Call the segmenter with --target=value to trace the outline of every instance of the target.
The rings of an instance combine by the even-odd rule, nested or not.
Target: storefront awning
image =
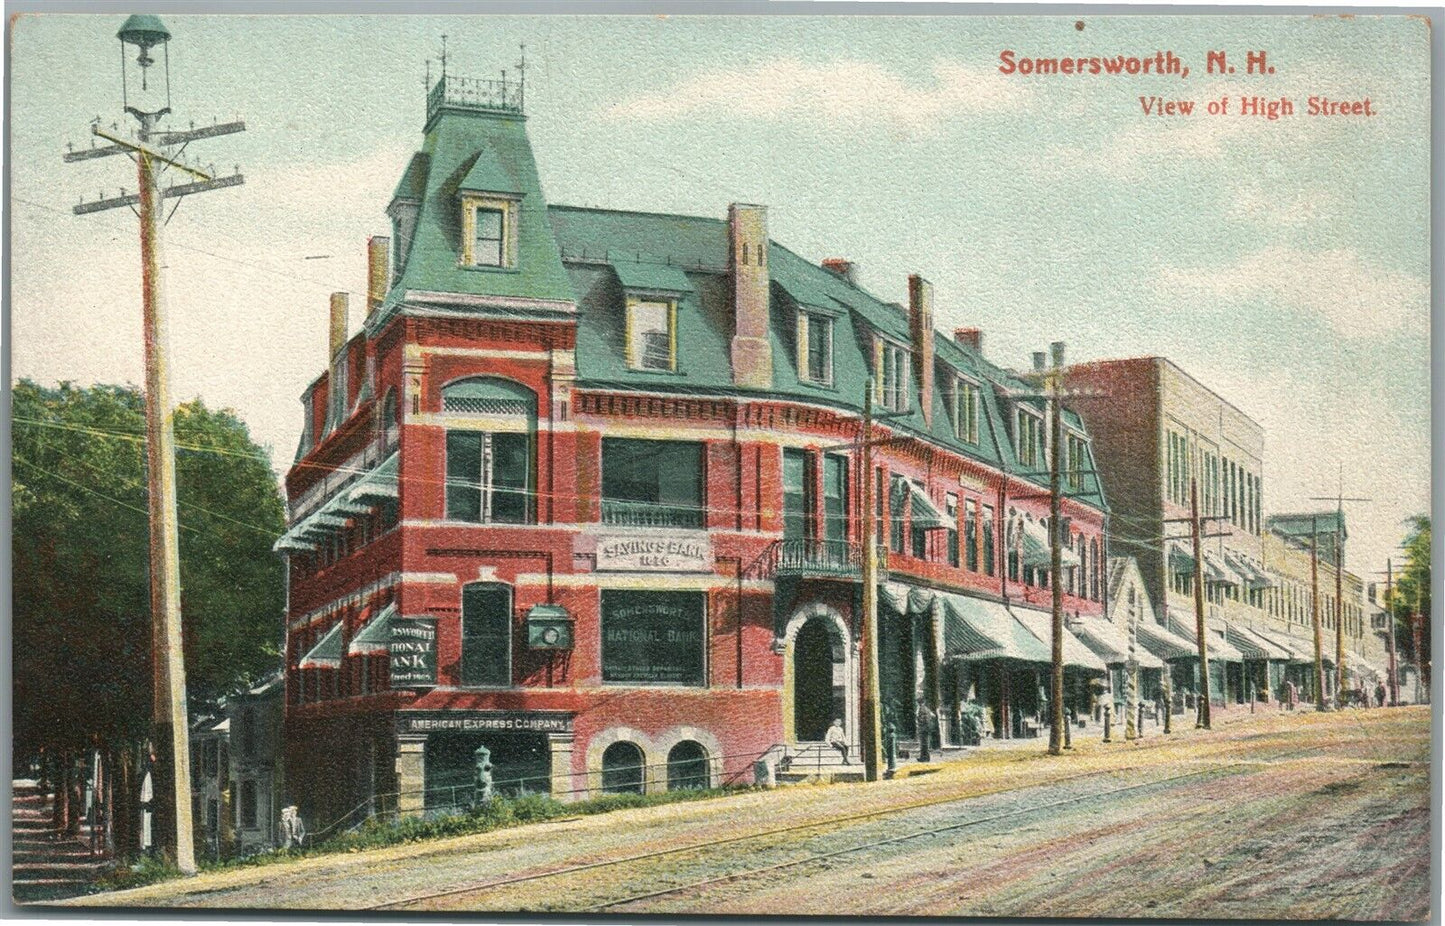
[[[343,653],[342,634],[345,620],[339,620],[335,626],[323,636],[313,648],[301,658],[297,668],[304,669],[340,669]]]
[[[879,583],[878,590],[879,603],[899,614],[906,614],[909,610],[909,597],[910,587],[896,582]]]
[[[1207,550],[1203,550],[1203,578],[1206,583],[1240,585],[1242,580],[1238,574],[1226,568],[1218,557]],[[1190,544],[1179,539],[1169,543],[1169,562],[1171,572],[1192,575],[1194,570],[1194,559]]]
[[[1100,672],[1107,672],[1107,665],[1091,649],[1084,644],[1064,625],[1062,638],[1063,646],[1063,657],[1065,666]],[[1050,655],[1049,661],[1052,665],[1052,617],[1050,613],[1023,608],[1010,607],[1011,612],[1047,649]]]
[[[1191,640],[1179,636],[1169,631],[1166,627],[1150,621],[1141,621],[1137,627],[1138,639],[1142,647],[1162,660],[1189,658],[1197,658],[1197,648]]]
[[[1107,665],[1125,665],[1130,657],[1129,635],[1127,630],[1101,617],[1086,617],[1070,625],[1069,629]],[[1143,646],[1141,641],[1136,641],[1133,651],[1135,661],[1141,668],[1163,668],[1163,660]]]
[[[949,593],[941,593],[944,618],[945,657],[974,661],[1001,658],[1046,664],[1050,664],[1050,651],[1014,617],[1002,603]]]
[[[1024,565],[1035,567],[1047,567],[1051,565],[1049,530],[1038,522],[1024,519],[1017,522],[1022,527],[1022,560]],[[1079,566],[1079,559],[1076,553],[1066,545],[1061,547],[1061,564],[1066,567]]]
[[[1288,653],[1288,661],[1292,664],[1314,663],[1312,643],[1295,638],[1283,632],[1272,630],[1267,631],[1251,630],[1254,635],[1269,640]]]
[[[363,625],[361,629],[352,640],[347,650],[350,655],[376,655],[389,653],[391,637],[391,620],[396,614],[395,604],[388,604],[368,622]]]
[[[956,530],[956,525],[953,519],[939,510],[928,496],[923,488],[911,482],[907,482],[911,504],[911,520],[913,527],[924,530],[941,529]]]
[[[1237,573],[1241,575],[1247,588],[1254,590],[1272,588],[1277,584],[1272,577],[1243,556],[1229,551],[1225,551],[1224,558],[1227,564]]]
[[[329,534],[344,529],[355,516],[370,512],[375,504],[398,498],[398,477],[399,451],[394,453],[379,465],[336,491],[323,503],[309,514],[295,522],[273,545],[273,551],[289,553],[312,551]]]
[[[1241,651],[1247,658],[1257,661],[1289,661],[1292,653],[1272,640],[1249,629],[1226,622],[1226,640]]]
[[[1245,655],[1228,643],[1223,632],[1212,626],[1206,626],[1206,646],[1208,658],[1212,661],[1239,662],[1245,661]],[[1180,612],[1170,609],[1168,613],[1169,627],[1170,631],[1187,640],[1197,649],[1197,638],[1193,621]]]

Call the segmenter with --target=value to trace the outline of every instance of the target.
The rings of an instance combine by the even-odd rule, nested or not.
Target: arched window
[[[533,517],[533,447],[536,428],[536,395],[521,384],[492,377],[473,377],[448,384],[442,391],[443,412],[454,420],[446,435],[446,515],[448,519],[485,523],[529,523]],[[476,427],[464,423],[466,417],[476,417]]]
[[[511,685],[512,593],[510,586],[497,583],[475,583],[462,588],[462,627],[461,684],[465,686],[507,687]]]
[[[684,740],[673,746],[667,756],[667,785],[669,791],[691,789],[704,789],[710,785],[710,773],[707,752],[701,744],[691,740]]]
[[[643,793],[643,753],[636,744],[626,741],[618,741],[608,746],[602,757],[602,789],[604,793]]]

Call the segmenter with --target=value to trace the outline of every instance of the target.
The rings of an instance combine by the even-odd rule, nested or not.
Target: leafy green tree
[[[1415,516],[1407,520],[1409,527],[1404,545],[1406,558],[1403,570],[1397,579],[1390,604],[1399,646],[1421,670],[1423,679],[1427,684],[1430,677],[1431,629],[1431,524],[1428,516]],[[1415,651],[1411,616],[1418,613],[1421,617],[1420,653]]]
[[[14,605],[14,745],[16,757],[29,757],[43,746],[54,753],[142,741],[149,726],[151,691],[147,500],[143,400],[136,388],[99,385],[81,389],[66,383],[50,389],[22,379],[13,390],[12,564]],[[188,696],[194,706],[206,704],[279,665],[285,576],[271,545],[284,529],[284,508],[265,450],[252,441],[245,425],[230,411],[212,411],[198,400],[182,405],[176,413],[178,519]]]

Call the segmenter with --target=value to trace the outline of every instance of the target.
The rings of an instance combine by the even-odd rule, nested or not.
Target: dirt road
[[[1287,917],[1414,920],[1429,916],[1429,712],[1425,707],[1323,714],[1235,714],[1208,734],[1190,729],[1129,744],[1076,741],[1072,755],[1054,758],[1033,750],[983,750],[928,774],[871,785],[803,786],[710,801],[581,818],[472,837],[219,874],[80,901],[90,903],[159,906],[521,910],[775,914],[1014,916]]]

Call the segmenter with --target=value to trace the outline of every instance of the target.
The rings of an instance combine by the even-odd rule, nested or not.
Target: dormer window
[[[953,387],[947,397],[947,404],[955,435],[959,439],[967,443],[978,444],[979,402],[979,385],[975,381],[956,376]]]
[[[468,194],[463,196],[463,244],[462,265],[471,267],[509,269],[516,267],[518,202],[513,199]]]
[[[1021,406],[1016,408],[1016,424],[1015,431],[1017,456],[1021,465],[1033,469],[1041,469],[1044,465],[1045,450],[1044,435],[1044,420],[1042,415]]]
[[[1087,440],[1084,436],[1070,430],[1065,436],[1064,450],[1065,454],[1065,481],[1068,488],[1072,490],[1080,490],[1083,485],[1083,475],[1088,466],[1088,459]]]
[[[797,327],[798,355],[798,368],[801,380],[818,385],[831,385],[833,381],[833,319],[826,315],[799,309]]]
[[[875,389],[878,400],[886,410],[898,412],[906,411],[910,408],[908,387],[912,357],[908,348],[880,338],[875,338]]]
[[[629,296],[626,305],[626,323],[625,344],[627,365],[632,369],[655,371],[674,371],[676,367],[676,301],[658,296],[635,297]]]

